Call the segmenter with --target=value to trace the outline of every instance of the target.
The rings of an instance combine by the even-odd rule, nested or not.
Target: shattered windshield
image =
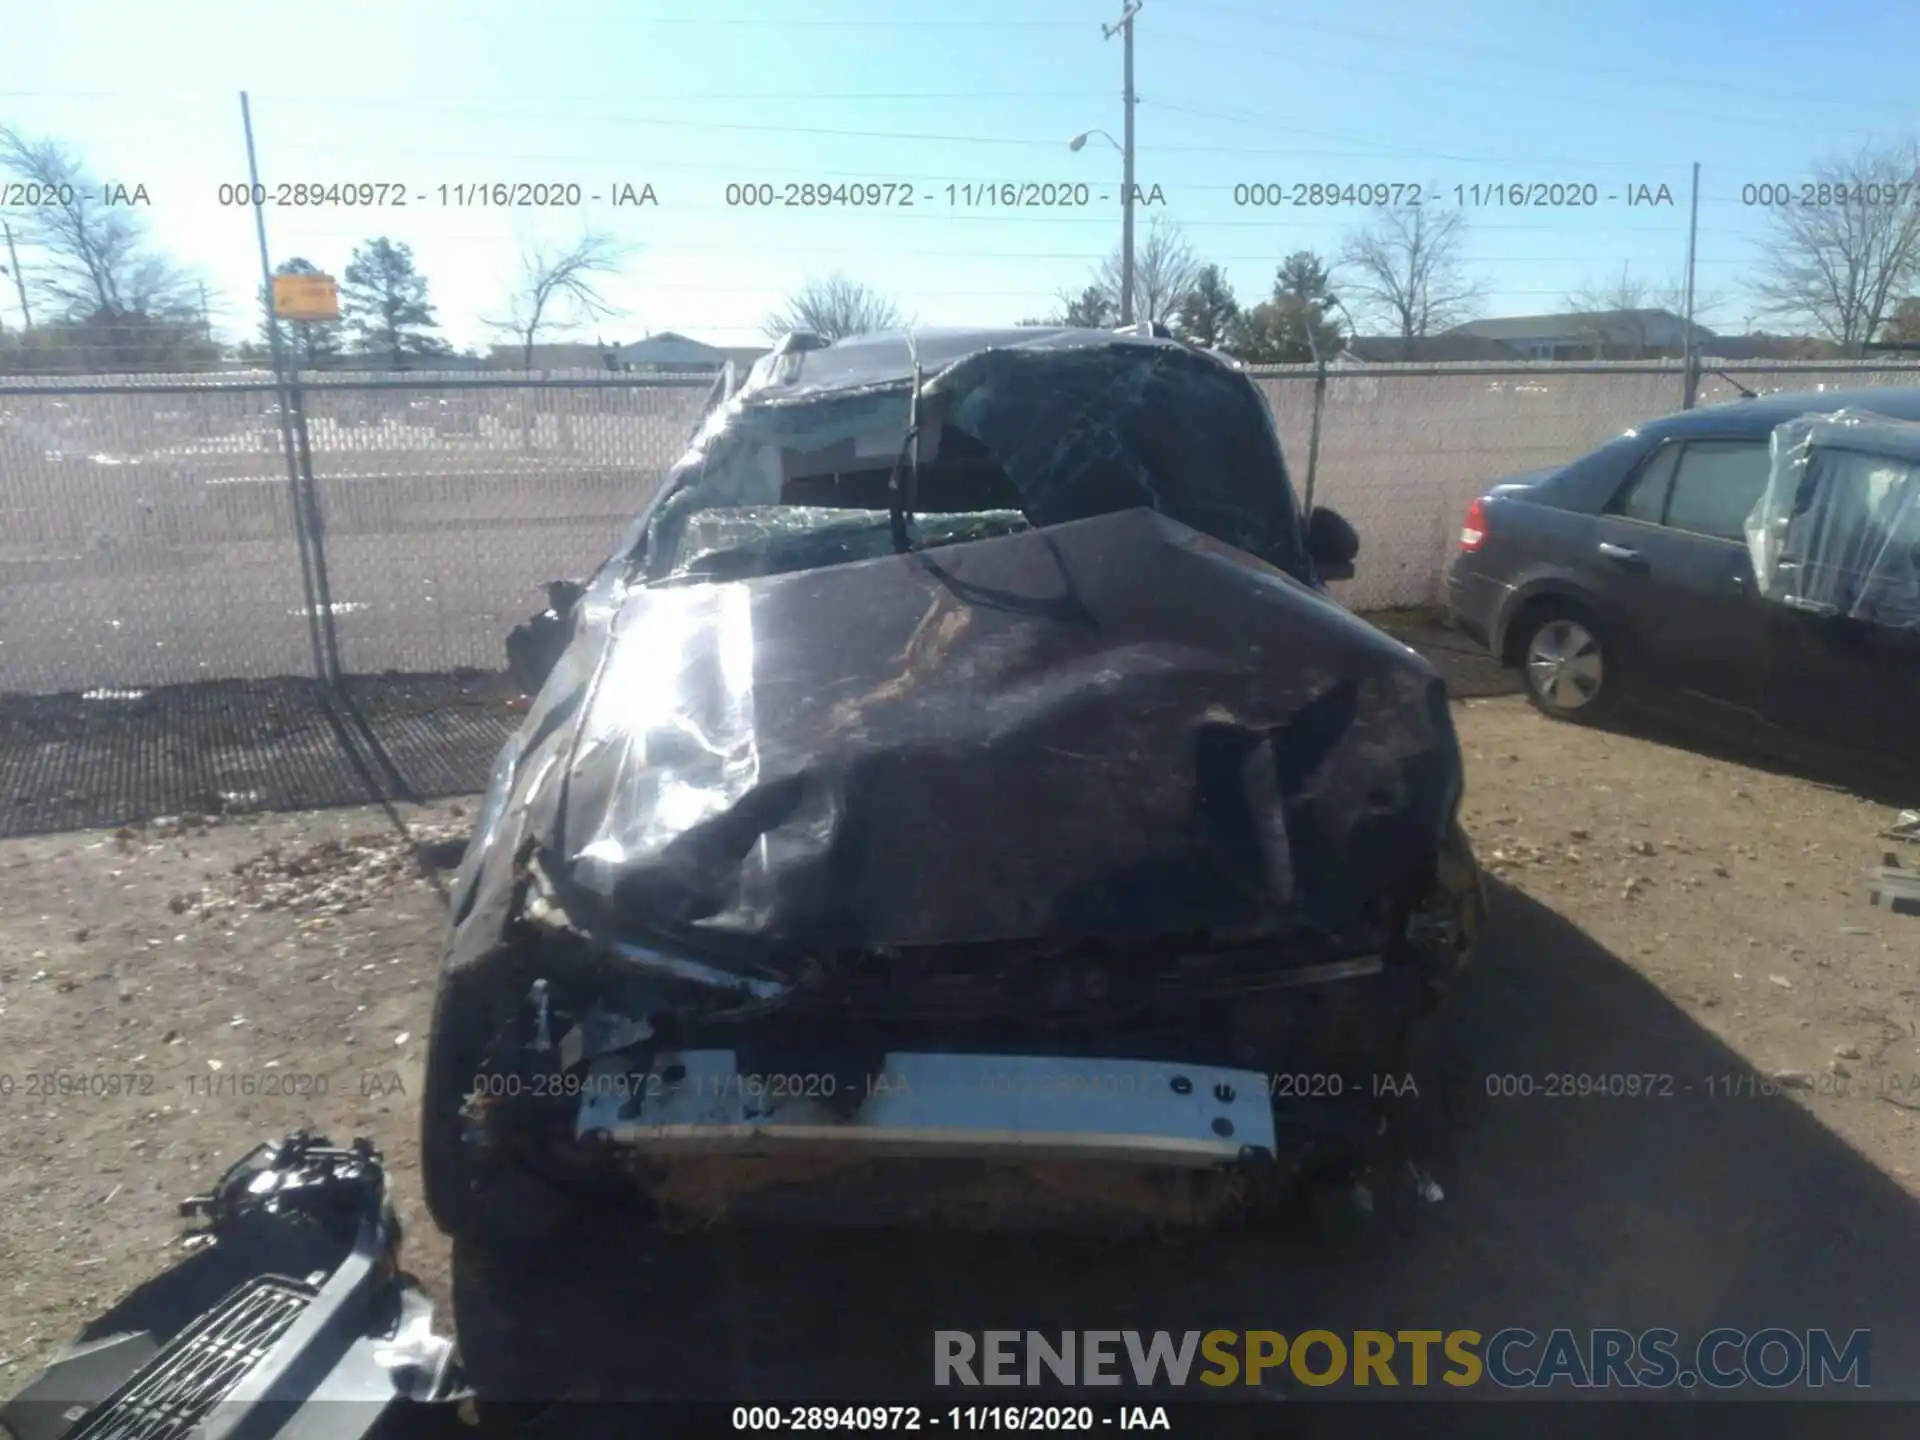
[[[1140,507],[1154,509],[1310,580],[1294,498],[1266,408],[1251,386],[1205,357],[1169,348],[1115,346],[1060,352],[982,350],[926,381],[917,448],[909,446],[912,385],[840,392],[802,402],[741,404],[680,464],[643,532],[644,574],[653,584],[748,578],[878,557],[894,551],[888,524],[894,468],[912,473],[913,548],[949,545]]]

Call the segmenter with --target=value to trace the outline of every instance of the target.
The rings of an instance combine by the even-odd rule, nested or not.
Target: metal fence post
[[[1307,469],[1302,500],[1303,513],[1310,514],[1313,506],[1327,378],[1325,360],[1321,358],[1317,360],[1311,421]]]
[[[341,675],[335,617],[328,574],[324,520],[313,469],[304,397],[305,390],[296,371],[289,374],[289,388],[293,403],[293,421],[300,475],[303,483],[306,527],[313,554],[312,562],[316,603],[327,666],[326,680],[330,687],[337,687]]]
[[[328,686],[332,684],[320,622],[321,611],[315,583],[313,559],[309,553],[308,516],[304,497],[292,416],[294,380],[290,385],[288,358],[273,304],[273,278],[264,220],[264,191],[260,184],[248,93],[242,90],[240,97],[263,282],[263,306],[272,354],[278,412],[288,473],[290,506],[302,576],[302,586],[316,681]]]

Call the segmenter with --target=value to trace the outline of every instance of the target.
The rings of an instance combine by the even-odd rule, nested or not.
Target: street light
[[[1124,155],[1124,148],[1107,132],[1102,129],[1095,129],[1080,133],[1069,141],[1069,149],[1076,152],[1082,149],[1090,138],[1097,136],[1106,140],[1111,146]]]
[[[1102,129],[1093,129],[1079,133],[1068,142],[1069,150],[1076,153],[1084,148],[1089,139],[1098,136],[1123,156],[1123,230],[1120,307],[1120,321],[1123,326],[1132,324],[1133,315],[1133,209],[1132,158],[1126,147]]]

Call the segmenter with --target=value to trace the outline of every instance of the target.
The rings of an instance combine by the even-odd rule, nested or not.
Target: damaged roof
[[[1173,339],[1128,332],[1072,327],[919,327],[847,338],[819,348],[780,348],[756,362],[741,394],[768,402],[834,391],[911,383],[916,354],[924,376],[929,379],[948,366],[984,350],[1058,351],[1121,346],[1164,349],[1209,356],[1228,370],[1239,368],[1226,358]]]

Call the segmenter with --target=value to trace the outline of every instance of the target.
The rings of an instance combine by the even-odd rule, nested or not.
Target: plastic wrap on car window
[[[1767,487],[1747,522],[1747,541],[1758,586],[1765,599],[1799,610],[1897,629],[1920,627],[1920,424],[1894,420],[1858,408],[1799,417],[1775,428],[1771,441],[1771,470]]]

